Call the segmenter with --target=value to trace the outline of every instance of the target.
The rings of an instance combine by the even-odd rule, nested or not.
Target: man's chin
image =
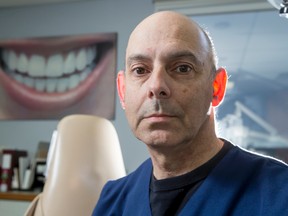
[[[175,137],[176,136],[166,131],[154,131],[152,132],[148,132],[146,136],[144,135],[143,137],[143,134],[146,134],[142,132],[142,134],[140,138],[140,140],[146,144],[149,148],[158,149],[165,147],[166,148],[170,146],[172,147],[178,144],[177,143],[174,139]]]

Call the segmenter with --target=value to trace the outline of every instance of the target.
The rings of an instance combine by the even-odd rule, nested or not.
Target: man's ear
[[[227,73],[225,69],[224,68],[220,68],[216,71],[216,75],[213,84],[213,93],[212,106],[216,107],[217,106],[222,102],[225,95],[226,90],[227,78]]]
[[[118,75],[117,76],[117,88],[118,94],[122,108],[125,109],[125,76],[124,71],[119,71]]]

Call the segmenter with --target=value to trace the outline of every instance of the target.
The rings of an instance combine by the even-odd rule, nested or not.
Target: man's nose
[[[169,98],[171,93],[169,86],[169,76],[166,72],[165,69],[157,69],[153,70],[149,78],[148,83],[148,96],[149,98],[153,98],[154,97],[158,99],[163,98],[161,99]]]

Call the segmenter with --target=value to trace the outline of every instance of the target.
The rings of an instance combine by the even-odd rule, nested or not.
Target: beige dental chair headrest
[[[27,210],[25,215],[42,216],[56,216],[60,215],[79,216],[91,215],[96,204],[103,186],[108,180],[122,177],[126,174],[119,142],[116,130],[111,122],[100,117],[84,115],[72,115],[64,118],[59,122],[57,129],[57,136],[55,140],[54,147],[49,149],[50,162],[48,167],[46,180],[42,194],[35,199]]]

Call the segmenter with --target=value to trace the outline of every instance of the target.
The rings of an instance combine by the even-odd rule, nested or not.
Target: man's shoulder
[[[228,160],[226,160],[226,163],[228,163],[232,166],[237,166],[233,168],[241,172],[241,170],[249,174],[249,170],[255,173],[254,176],[256,175],[261,176],[270,176],[276,178],[284,178],[288,180],[288,167],[287,163],[284,162],[273,157],[257,153],[257,152],[250,151],[238,146],[236,146],[229,152],[228,156]]]
[[[147,176],[146,177],[151,175],[152,168],[152,164],[151,159],[148,159],[142,163],[137,169],[126,176],[118,179],[116,180],[112,180],[107,182],[104,189],[106,190],[110,190],[108,191],[111,192],[111,190],[118,193],[120,189],[121,190],[130,190],[135,186],[135,182],[144,180],[143,179],[143,176]]]
[[[143,199],[140,203],[137,198],[143,196],[148,198],[148,193],[150,178],[152,170],[152,163],[150,159],[149,159],[144,162],[133,172],[126,176],[119,179],[115,180],[108,181],[102,190],[101,194],[95,209],[94,210],[93,215],[112,215],[112,212],[117,212],[117,215],[124,215],[124,211],[131,211],[131,208],[143,208]]]
[[[262,164],[265,166],[269,167],[269,166],[273,167],[277,167],[282,168],[288,170],[288,166],[285,162],[271,156],[266,155],[259,153],[256,151],[247,150],[241,147],[237,146],[235,146],[235,154],[239,154],[239,156],[252,163],[257,163]]]

